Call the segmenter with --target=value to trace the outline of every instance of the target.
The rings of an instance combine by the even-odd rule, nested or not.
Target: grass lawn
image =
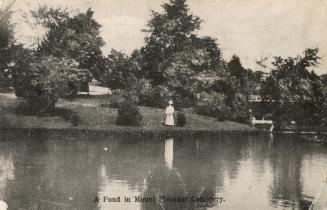
[[[13,93],[0,93],[0,128],[44,128],[53,129],[51,128],[62,129],[73,128],[70,118],[71,114],[74,113],[78,115],[81,121],[75,129],[85,129],[108,130],[113,130],[126,129],[127,127],[116,125],[117,110],[107,106],[110,102],[110,96],[85,96],[77,98],[72,101],[65,99],[61,99],[57,102],[55,113],[47,116],[40,116],[26,115],[24,111],[19,107],[23,107],[24,102],[21,98],[16,98]],[[215,118],[207,117],[191,113],[186,113],[187,123],[183,128],[172,128],[179,130],[202,130],[225,131],[251,131],[255,129],[247,125],[229,121],[221,122],[217,121]],[[165,116],[163,109],[152,108],[148,107],[139,107],[141,113],[143,118],[141,127],[128,127],[128,129],[158,130],[172,129],[164,126],[163,124]]]

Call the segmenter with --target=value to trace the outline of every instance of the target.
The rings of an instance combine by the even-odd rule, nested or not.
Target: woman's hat
[[[173,101],[171,100],[167,103],[171,105],[173,104]]]

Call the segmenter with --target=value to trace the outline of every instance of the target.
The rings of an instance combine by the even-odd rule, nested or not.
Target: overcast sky
[[[276,55],[287,56],[295,56],[302,53],[305,48],[312,47],[319,47],[323,59],[317,73],[327,73],[327,0],[189,0],[189,6],[192,13],[201,17],[204,21],[198,35],[211,36],[217,39],[226,60],[236,53],[240,57],[244,67],[256,69],[255,61],[261,57],[271,57]],[[167,0],[17,0],[13,8],[17,11],[15,18],[17,25],[16,33],[18,40],[27,43],[29,39],[35,37],[40,33],[38,29],[30,30],[22,21],[21,14],[37,7],[38,4],[66,7],[70,9],[79,9],[83,11],[90,7],[94,8],[96,20],[102,25],[102,36],[106,43],[103,50],[106,54],[113,48],[129,53],[134,49],[140,47],[144,44],[143,39],[145,34],[141,31],[145,26],[150,17],[150,10],[161,10],[160,5]],[[4,4],[6,0],[0,0]]]

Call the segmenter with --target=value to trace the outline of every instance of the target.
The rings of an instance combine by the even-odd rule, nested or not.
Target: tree
[[[230,75],[236,78],[239,82],[239,88],[244,91],[247,90],[248,80],[247,75],[248,77],[248,72],[242,65],[239,57],[235,55],[233,55],[231,59],[227,64]]]
[[[79,68],[84,69],[89,69],[94,70],[95,77],[101,77],[97,75],[98,71],[96,63],[101,62],[102,56],[101,48],[104,44],[104,40],[100,37],[100,30],[101,26],[93,17],[94,12],[90,8],[84,13],[80,12],[75,15],[65,9],[57,8],[49,8],[46,6],[42,6],[36,11],[32,11],[32,15],[36,18],[37,21],[45,27],[47,31],[39,46],[38,53],[41,55],[51,55],[57,57],[67,57],[75,60],[79,62]]]
[[[24,97],[26,100],[32,113],[39,112],[43,113],[52,111],[58,98],[67,95],[67,91],[71,83],[73,83],[88,79],[85,76],[87,75],[86,70],[82,70],[78,68],[78,64],[75,60],[63,58],[58,58],[51,56],[36,57],[32,52],[29,55],[24,57],[16,64],[15,69],[16,74],[15,79],[15,90],[19,92],[20,96]]]
[[[136,80],[135,72],[137,72],[138,68],[135,64],[131,59],[130,57],[123,53],[115,50],[112,50],[110,54],[108,56],[106,60],[106,70],[104,71],[103,78],[101,81],[109,87],[113,89],[127,89],[133,85],[131,84],[134,84]]]
[[[11,21],[11,18],[12,12],[10,9],[14,2],[11,3],[3,8],[0,8],[0,87],[4,87],[6,88],[10,86],[11,86],[12,74],[10,69],[10,65],[12,61],[12,56],[14,45],[15,40],[14,39],[14,26]]]
[[[134,75],[139,79],[146,78],[146,75],[142,68],[143,64],[142,65],[143,60],[143,56],[140,49],[135,49],[132,53],[130,57],[130,62],[132,62],[134,69]]]
[[[166,81],[165,84],[171,92],[174,92],[185,100],[189,99],[193,100],[197,93],[201,92],[201,85],[207,78],[214,79],[218,75],[213,73],[208,62],[210,58],[205,49],[197,49],[190,45],[190,48],[176,53],[164,62],[159,65],[158,69],[165,74],[163,74]]]
[[[145,39],[145,46],[141,50],[144,60],[143,59],[144,69],[148,74],[147,76],[152,80],[154,84],[163,84],[166,80],[163,70],[158,68],[160,64],[164,62],[175,53],[183,50],[189,43],[189,39],[193,32],[199,29],[201,21],[200,18],[189,14],[189,10],[185,0],[170,0],[170,2],[162,5],[164,11],[162,14],[152,11],[152,18],[147,24],[148,30],[143,30],[149,34]]]
[[[315,49],[306,49],[303,56],[291,57],[287,58],[275,57],[275,61],[273,63],[273,69],[270,76],[263,85],[262,90],[262,98],[273,107],[273,116],[277,122],[280,122],[294,120],[299,124],[321,124],[323,119],[323,114],[326,110],[325,92],[323,88],[323,85],[320,79],[311,69],[318,66],[320,58],[318,55],[319,49]]]
[[[153,86],[160,85],[167,86],[172,95],[183,100],[193,102],[195,99],[196,94],[202,91],[201,89],[202,83],[205,83],[208,78],[211,80],[219,77],[223,74],[225,66],[222,58],[222,54],[215,39],[208,37],[198,37],[194,32],[200,29],[201,22],[200,18],[189,13],[189,9],[186,0],[170,0],[169,2],[162,5],[163,9],[163,13],[152,12],[152,17],[147,26],[147,30],[145,30],[148,34],[145,40],[145,45],[141,50],[141,67],[146,72],[145,77],[150,80]]]

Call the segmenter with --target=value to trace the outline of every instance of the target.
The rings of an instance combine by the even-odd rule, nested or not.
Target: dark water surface
[[[212,137],[153,139],[122,139],[110,137],[98,139],[86,138],[55,137],[54,135],[36,134],[31,135],[0,130],[0,195],[8,204],[11,210],[28,209],[50,210],[55,209],[97,209],[101,210],[132,209],[152,210],[159,209],[229,209],[259,210],[268,209],[304,209],[314,198],[319,191],[326,176],[327,166],[327,151],[326,147],[319,146],[301,142],[299,137],[294,135],[256,136],[220,136]],[[180,202],[164,202],[163,196],[173,199]],[[145,202],[134,202],[139,195]],[[117,201],[118,197],[120,202],[103,202],[103,199]],[[125,202],[125,197],[130,198],[130,202]]]

